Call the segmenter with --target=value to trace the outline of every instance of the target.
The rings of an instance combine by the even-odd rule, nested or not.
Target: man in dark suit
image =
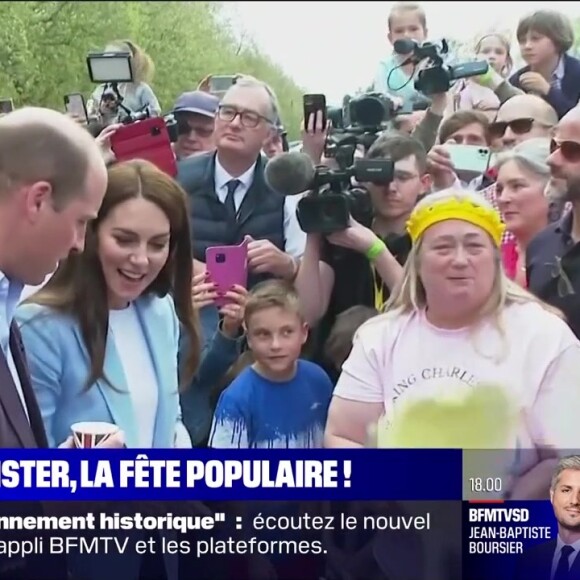
[[[557,539],[537,545],[525,552],[522,556],[516,573],[515,580],[580,580],[580,559],[578,555],[580,551],[580,456],[576,455],[563,458],[559,462],[552,480],[550,492],[550,497],[558,524],[558,535]]]
[[[180,162],[177,179],[189,196],[195,264],[195,273],[205,270],[205,250],[212,246],[248,244],[249,287],[268,276],[292,280],[297,272],[297,261],[304,251],[305,237],[296,220],[296,197],[284,198],[269,188],[264,177],[265,158],[261,154],[264,145],[276,129],[279,117],[277,98],[265,83],[251,77],[239,77],[223,98],[216,117],[214,137],[217,151],[192,156]]]
[[[27,108],[16,110],[0,119],[0,448],[47,448],[47,441],[39,409],[32,388],[20,335],[12,317],[24,285],[39,285],[72,250],[83,250],[86,224],[97,216],[107,185],[106,167],[98,146],[90,134],[64,115],[47,109]],[[44,554],[38,557],[14,558],[0,557],[0,579],[21,580],[63,579],[67,577],[64,559]],[[43,509],[42,505],[34,502],[21,503],[1,502],[0,515],[39,515]],[[22,540],[27,532],[3,531],[1,539]]]

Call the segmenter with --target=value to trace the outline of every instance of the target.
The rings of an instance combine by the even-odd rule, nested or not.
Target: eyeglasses
[[[562,265],[562,261],[560,257],[556,257],[556,262],[552,266],[552,270],[551,275],[552,279],[557,281],[557,290],[559,298],[564,298],[575,294],[575,290],[569,277]]]
[[[521,135],[530,132],[536,119],[530,118],[521,118],[519,119],[515,119],[511,121],[500,121],[491,123],[488,128],[488,131],[491,138],[500,138],[504,136],[508,126],[512,132],[517,135]]]
[[[562,156],[566,161],[573,162],[580,162],[580,143],[573,141],[552,139],[550,145],[550,152],[553,153],[559,150]]]
[[[221,105],[218,110],[218,118],[229,123],[233,122],[236,117],[239,117],[242,125],[246,128],[256,128],[262,120],[268,123],[272,122],[264,116],[252,111],[239,111],[234,107],[226,105]]]

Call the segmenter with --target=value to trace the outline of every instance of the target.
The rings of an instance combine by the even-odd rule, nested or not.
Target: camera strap
[[[373,283],[374,307],[378,312],[382,312],[383,307],[385,302],[384,297],[384,285],[374,266],[371,266],[371,268]]]

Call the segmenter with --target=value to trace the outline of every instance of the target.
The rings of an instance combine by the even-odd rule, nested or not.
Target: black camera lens
[[[216,254],[216,263],[220,263],[221,264],[226,262],[226,255],[222,253],[218,253],[220,254]]]

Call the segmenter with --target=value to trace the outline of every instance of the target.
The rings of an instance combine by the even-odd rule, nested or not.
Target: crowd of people
[[[510,40],[493,30],[478,41],[473,55],[489,60],[489,73],[456,83],[448,93],[432,95],[426,112],[399,114],[363,155],[393,161],[393,179],[386,183],[365,183],[374,216],[365,224],[351,217],[348,229],[325,236],[302,231],[295,213],[300,196],[284,197],[272,189],[264,176],[268,160],[284,152],[285,137],[276,95],[264,81],[244,75],[219,96],[202,87],[178,96],[172,110],[179,129],[174,151],[179,167],[175,179],[145,160],[115,161],[109,141],[122,119],[115,99],[102,86],[92,95],[89,128],[59,112],[27,106],[0,117],[0,287],[1,293],[0,446],[72,448],[71,425],[83,421],[113,422],[119,430],[103,444],[112,448],[365,448],[374,425],[388,430],[402,406],[499,384],[517,406],[519,421],[504,446],[518,451],[510,498],[546,498],[551,474],[562,450],[579,448],[580,374],[580,61],[567,54],[575,39],[569,20],[555,11],[541,11],[520,19],[516,34],[525,67],[513,73]],[[120,87],[126,108],[161,113],[151,85],[151,61],[139,46],[125,40],[108,48],[132,53],[136,81]],[[413,85],[414,65],[402,64],[407,56],[394,53],[380,65],[374,85],[403,110],[419,96]],[[243,245],[247,254],[247,284],[220,288],[205,265],[208,248]],[[409,38],[421,43],[428,38],[425,12],[419,4],[403,2],[393,6],[388,21],[388,42]],[[455,168],[448,145],[485,146],[495,153],[485,172],[467,177]],[[303,121],[302,150],[317,165],[334,163],[323,155],[329,131],[318,114]]]

